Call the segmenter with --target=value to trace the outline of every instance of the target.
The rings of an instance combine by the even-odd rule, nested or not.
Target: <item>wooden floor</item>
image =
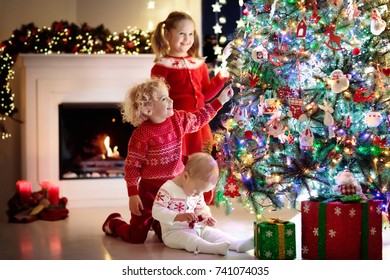
[[[150,232],[145,244],[129,244],[118,239],[104,235],[101,229],[102,224],[108,215],[113,212],[120,212],[127,221],[129,217],[128,209],[122,207],[118,208],[76,208],[70,209],[69,217],[65,220],[52,222],[44,221],[37,221],[27,224],[10,224],[3,221],[0,225],[0,260],[7,260],[209,260],[255,260],[253,250],[243,253],[230,252],[225,256],[200,254],[196,255],[185,251],[167,248],[155,237],[154,233]],[[253,234],[253,226],[254,216],[238,205],[230,216],[225,214],[223,209],[212,206],[212,211],[218,222],[218,227],[235,236],[246,238]],[[289,212],[279,213],[279,217],[287,218],[296,223],[297,259],[301,259],[300,244],[300,217],[299,213],[289,210]],[[383,259],[390,260],[390,230],[384,230],[383,235]]]

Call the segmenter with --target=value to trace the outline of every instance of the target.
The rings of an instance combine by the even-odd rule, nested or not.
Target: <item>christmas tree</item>
[[[325,196],[334,194],[336,176],[347,169],[355,177],[366,196],[383,200],[383,211],[388,212],[390,168],[390,101],[389,66],[390,34],[388,21],[390,17],[389,0],[306,0],[255,0],[246,2],[237,29],[224,50],[222,63],[234,77],[233,82],[237,90],[233,98],[231,111],[221,117],[221,128],[216,131],[213,151],[220,165],[221,177],[216,190],[216,206],[224,204],[230,212],[232,199],[240,198],[244,206],[260,216],[267,207],[280,208],[288,204],[295,208],[299,198],[311,196]]]

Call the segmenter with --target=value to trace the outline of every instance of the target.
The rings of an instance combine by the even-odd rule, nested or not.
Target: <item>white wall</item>
[[[102,24],[112,32],[121,32],[129,26],[136,27],[146,31],[148,28],[148,22],[151,21],[156,25],[159,21],[163,21],[171,11],[178,10],[187,12],[192,15],[197,25],[197,30],[201,35],[201,0],[154,0],[155,4],[155,10],[147,10],[148,0],[44,0],[0,0],[0,41],[8,39],[12,34],[13,30],[18,29],[24,24],[32,22],[38,27],[49,26],[55,21],[65,20],[79,24],[88,23],[92,28]]]

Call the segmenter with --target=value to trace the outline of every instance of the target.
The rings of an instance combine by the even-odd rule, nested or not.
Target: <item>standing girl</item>
[[[152,47],[156,56],[154,65],[151,71],[151,76],[164,78],[170,87],[169,94],[170,98],[174,101],[174,108],[178,110],[184,110],[188,112],[193,112],[205,106],[205,104],[215,97],[224,85],[228,78],[228,75],[224,76],[220,72],[211,80],[210,80],[206,63],[199,55],[200,42],[196,31],[194,22],[191,16],[183,12],[176,11],[169,14],[165,21],[159,23],[156,28],[152,38]],[[182,151],[184,164],[189,155],[196,152],[201,152],[205,150],[205,145],[212,140],[212,134],[209,124],[198,131],[184,136]],[[210,203],[214,197],[212,191],[205,194],[206,203]]]

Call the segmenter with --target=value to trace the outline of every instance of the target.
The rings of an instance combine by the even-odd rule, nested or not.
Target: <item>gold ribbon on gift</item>
[[[263,219],[262,222],[264,222],[272,224],[276,224],[278,227],[278,240],[279,246],[278,250],[279,254],[279,259],[283,260],[284,258],[285,260],[285,247],[284,228],[284,224],[288,223],[289,222],[278,218],[266,218],[268,219]]]

